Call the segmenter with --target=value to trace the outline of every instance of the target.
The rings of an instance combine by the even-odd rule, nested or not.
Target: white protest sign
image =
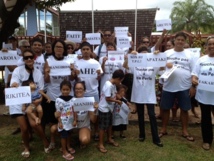
[[[22,86],[24,87],[12,88],[5,88],[5,102],[6,106],[12,105],[16,105],[21,104],[30,103],[32,102],[31,98],[31,94],[30,87],[28,86]]]
[[[130,41],[129,37],[116,37],[117,43],[117,47],[122,48],[120,49],[127,48],[128,46],[128,49],[131,45],[130,46]]]
[[[200,75],[199,77],[197,89],[199,89],[205,91],[214,92],[214,83],[213,79],[214,80],[213,78],[214,74],[210,72],[211,73],[207,73],[209,74],[205,76],[204,75]]]
[[[127,37],[128,36],[129,28],[127,27],[114,27],[115,36],[118,37]]]
[[[17,51],[7,50],[9,51],[5,52],[0,51],[0,66],[15,65],[17,65],[17,63],[20,57],[17,55]]]
[[[87,42],[88,42],[92,45],[97,45],[101,44],[101,34],[99,33],[87,33],[85,36],[87,40]]]
[[[81,43],[82,39],[82,31],[66,31],[66,40],[69,40],[77,43]]]
[[[147,65],[147,55],[145,54],[135,54],[137,55],[132,54],[128,54],[128,67],[146,67]]]
[[[173,67],[167,70],[165,70],[165,72],[161,75],[160,79],[168,79],[173,72],[178,68],[178,65],[173,65]]]
[[[9,50],[12,50],[13,48],[12,44],[10,43],[6,44],[3,42],[2,48]]]
[[[124,102],[121,106],[120,110],[118,114],[125,120],[126,120],[130,111],[128,106],[127,106]]]
[[[82,64],[80,68],[77,69],[80,71],[80,75],[79,73],[78,77],[87,78],[97,78],[97,71],[99,67],[98,68],[98,64],[90,64],[90,66],[87,64]]]
[[[122,51],[108,51],[108,61],[111,62],[118,62],[123,63],[124,61],[124,52]]]
[[[147,67],[164,67],[166,66],[167,56],[166,58],[166,53],[161,53],[155,54],[151,53],[147,53]]]
[[[163,31],[164,29],[169,30],[173,29],[172,28],[172,24],[171,19],[166,19],[162,20],[156,20],[156,31]]]
[[[54,64],[50,65],[49,64],[50,70],[50,71],[49,75],[52,76],[60,76],[58,75],[63,76],[71,75],[71,71],[70,66],[72,64],[70,60],[66,60],[68,61],[55,61]]]
[[[95,103],[94,97],[85,97],[81,98],[75,98],[73,103],[73,107],[75,112],[78,111],[94,111],[94,101]]]

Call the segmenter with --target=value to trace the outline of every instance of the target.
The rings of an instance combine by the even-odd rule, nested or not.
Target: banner
[[[17,65],[18,59],[19,61],[20,56],[17,55],[17,51],[8,50],[8,52],[4,52],[0,51],[0,66],[15,65]]]
[[[92,45],[97,45],[101,44],[101,34],[99,33],[87,33],[85,36],[87,40],[87,42],[88,42]]]
[[[173,29],[172,28],[172,24],[171,19],[166,19],[162,20],[156,20],[156,31],[163,31],[164,29],[169,30]]]
[[[5,102],[6,106],[15,105],[23,104],[27,103],[31,103],[32,102],[31,98],[31,94],[30,87],[28,86],[21,86],[23,87],[13,88],[5,88]]]
[[[82,31],[66,31],[66,40],[68,40],[72,41],[76,43],[81,43],[82,41]]]
[[[123,64],[124,60],[124,52],[122,51],[108,51],[108,61],[111,62],[119,62]]]
[[[85,97],[81,98],[75,98],[73,103],[73,107],[75,112],[78,111],[94,111],[94,101],[95,103],[94,97]]]
[[[145,54],[147,55],[147,67],[164,67],[166,66],[167,56],[166,58],[166,53],[160,53],[156,54],[150,53]]]
[[[123,49],[123,48],[127,48],[131,47],[130,42],[130,41],[129,37],[116,37],[117,43],[117,47]]]

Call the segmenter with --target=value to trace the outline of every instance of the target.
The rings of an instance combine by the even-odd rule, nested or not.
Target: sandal
[[[118,147],[119,145],[117,142],[113,141],[109,142],[111,141],[107,141],[107,144],[109,144],[115,147]]]
[[[28,151],[24,151],[20,154],[25,158],[29,158],[30,156],[30,152]]]
[[[73,160],[74,159],[74,155],[73,157],[72,155],[68,153],[67,155],[62,155],[63,158],[67,160]]]
[[[182,137],[189,141],[193,142],[194,140],[194,138],[192,136],[188,135],[182,135]]]
[[[76,152],[75,149],[72,148],[68,148],[68,152],[72,154],[74,154]]]
[[[106,153],[107,151],[108,150],[103,147],[101,147],[97,146],[97,149],[102,153]]]
[[[166,132],[162,132],[160,133],[159,134],[159,138],[160,138],[164,136],[169,134]]]

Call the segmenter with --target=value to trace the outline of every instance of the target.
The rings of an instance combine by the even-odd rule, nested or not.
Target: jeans
[[[211,144],[213,140],[213,131],[212,120],[211,116],[212,112],[211,113],[213,105],[207,105],[200,103],[201,113],[201,130],[203,141],[204,143],[208,143]]]
[[[154,104],[140,104],[136,103],[137,110],[138,116],[139,132],[140,130],[139,138],[145,138],[145,129],[144,112],[144,105],[148,106],[147,107],[150,123],[152,136],[152,138],[154,143],[160,143],[160,139],[158,135],[157,123],[154,110]]]

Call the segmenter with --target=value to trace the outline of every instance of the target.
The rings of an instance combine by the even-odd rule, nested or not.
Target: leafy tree
[[[196,32],[199,30],[203,31],[204,32],[211,32],[213,31],[214,17],[214,7],[210,5],[209,5],[203,0],[187,0],[183,1],[178,1],[174,2],[172,10],[170,17],[171,18],[173,23],[172,26],[172,32],[176,32],[178,31],[185,30],[189,32]]]
[[[8,37],[14,33],[15,28],[19,27],[20,25],[17,21],[19,17],[23,11],[28,5],[33,5],[31,4],[36,3],[37,7],[38,8],[40,9],[48,7],[55,7],[59,9],[59,5],[60,7],[63,3],[75,1],[76,0],[9,0],[0,0],[0,49],[2,45],[2,42],[6,42]]]

